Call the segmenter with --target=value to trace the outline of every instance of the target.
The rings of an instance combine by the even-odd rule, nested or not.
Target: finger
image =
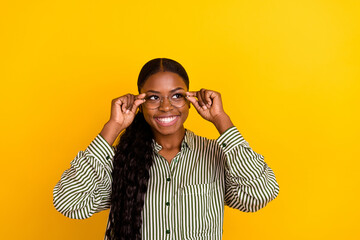
[[[207,100],[206,99],[206,93],[208,90],[202,88],[200,91],[201,97],[205,106],[209,105],[208,104]]]
[[[124,111],[126,114],[129,107],[130,103],[129,95],[127,95],[129,94],[125,95],[125,104],[124,109],[125,107]]]
[[[142,93],[138,95],[137,94],[135,98],[137,99],[141,99],[146,100],[144,99],[146,95],[146,93]]]
[[[135,113],[137,109],[141,104],[145,102],[145,99],[136,99],[134,102],[134,103],[131,110],[134,114]]]
[[[134,104],[134,97],[135,99],[134,95],[130,94],[128,95],[129,97],[128,96],[129,100],[129,107],[128,105],[126,113],[129,113],[131,111]]]
[[[215,92],[215,90],[212,95],[210,97],[212,100],[213,105],[217,105],[222,106],[222,102],[221,95],[219,92]]]
[[[146,95],[146,93],[142,93],[133,97],[135,98],[133,104],[133,105],[131,109],[132,112],[135,113],[137,109],[140,105],[146,101],[145,99]]]
[[[112,100],[112,105],[111,107],[112,111],[115,110],[121,109],[119,110],[122,111],[122,107],[123,103],[121,97],[117,98],[116,98]]]
[[[127,102],[126,96],[122,96],[124,97],[120,97],[118,100],[120,103],[120,105],[122,112],[126,112]]]
[[[207,107],[209,108],[211,107],[213,102],[212,99],[214,98],[214,94],[216,94],[212,91],[208,90],[206,91],[205,92],[204,96],[206,103]]]
[[[190,92],[186,92],[186,95],[192,97],[196,97],[197,95],[197,91],[190,91],[192,92],[188,91]]]
[[[206,105],[204,101],[204,90],[206,89],[202,89],[198,92],[198,96],[197,96],[199,101],[199,105],[205,110],[207,109]]]
[[[199,104],[199,103],[195,97],[188,97],[187,99],[189,100],[198,112],[199,112],[203,111],[203,109]]]

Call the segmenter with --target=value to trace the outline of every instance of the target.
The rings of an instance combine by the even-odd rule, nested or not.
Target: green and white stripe
[[[143,222],[142,229],[142,236],[143,240],[154,239],[221,239],[223,230],[224,204],[245,212],[254,212],[262,208],[279,194],[279,187],[273,172],[264,161],[263,156],[253,151],[239,132],[236,127],[231,127],[216,140],[212,140],[196,135],[191,131],[187,130],[181,146],[181,150],[169,164],[158,152],[162,147],[153,140],[155,152],[153,165],[150,170],[150,176],[142,216]],[[79,219],[90,218],[94,213],[110,208],[111,185],[112,181],[111,172],[113,167],[114,147],[110,146],[99,133],[85,151],[80,151],[71,163],[71,167],[63,173],[53,192],[55,208],[64,215],[70,218]]]

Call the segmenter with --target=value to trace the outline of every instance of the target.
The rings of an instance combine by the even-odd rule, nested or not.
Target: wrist
[[[105,123],[104,127],[106,127],[110,129],[111,129],[112,132],[114,132],[114,134],[120,134],[120,132],[126,128],[122,127],[122,125],[110,119],[109,121]]]
[[[213,124],[214,124],[220,134],[220,135],[225,132],[229,128],[234,126],[229,116],[224,112],[225,113],[220,114],[214,118]]]
[[[119,125],[119,124],[109,121],[104,125],[104,126],[100,134],[109,144],[111,146],[114,142],[123,129]]]

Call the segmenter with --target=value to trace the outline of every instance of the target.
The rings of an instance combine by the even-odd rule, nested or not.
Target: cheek
[[[145,112],[143,109],[143,112],[144,118],[149,125],[151,125],[152,115],[153,114],[151,114],[145,110]]]
[[[182,112],[182,117],[184,120],[184,122],[187,118],[189,114],[189,107],[186,107]]]

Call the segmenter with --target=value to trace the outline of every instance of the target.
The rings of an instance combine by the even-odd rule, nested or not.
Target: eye
[[[155,95],[151,95],[147,97],[146,96],[146,100],[156,101],[160,98],[159,97]]]
[[[184,94],[178,93],[175,94],[171,97],[174,99],[179,99],[184,98]]]

